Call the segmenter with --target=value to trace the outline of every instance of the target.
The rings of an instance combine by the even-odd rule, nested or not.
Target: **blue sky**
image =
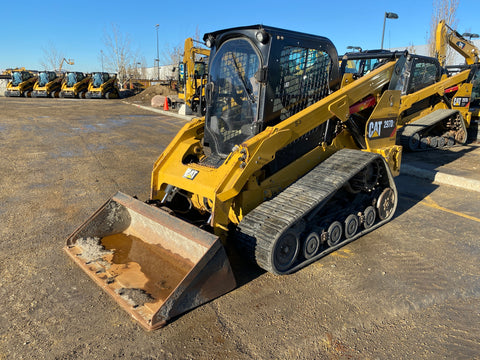
[[[41,69],[40,63],[45,60],[45,51],[53,45],[58,52],[76,61],[74,66],[63,66],[72,70],[89,72],[101,70],[100,50],[105,50],[104,35],[114,23],[122,34],[130,36],[132,50],[136,50],[145,58],[147,66],[153,66],[157,46],[155,25],[159,24],[159,53],[172,46],[182,46],[186,37],[194,36],[198,29],[199,34],[226,28],[259,23],[329,37],[335,45],[339,54],[343,54],[349,45],[360,46],[364,49],[380,48],[383,20],[385,11],[398,13],[399,19],[386,21],[384,48],[425,44],[430,26],[433,0],[402,1],[394,0],[356,0],[331,1],[313,0],[242,1],[212,0],[204,2],[182,1],[127,1],[123,0],[41,1],[25,0],[18,2],[4,0],[2,4],[0,69],[24,66],[29,69]],[[459,32],[480,32],[478,17],[480,6],[479,0],[460,0],[457,15]]]

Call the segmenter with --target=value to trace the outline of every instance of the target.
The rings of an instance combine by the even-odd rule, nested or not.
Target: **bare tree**
[[[60,65],[65,57],[64,54],[57,50],[55,46],[52,42],[49,42],[48,46],[46,48],[42,48],[43,54],[43,56],[40,62],[41,67],[45,70],[56,70]]]
[[[458,19],[456,18],[456,14],[459,3],[459,0],[434,0],[432,7],[432,15],[430,27],[430,34],[428,43],[430,56],[435,56],[435,43],[436,29],[438,24],[440,20],[444,20],[450,28],[456,29],[458,24]],[[452,58],[453,54],[453,50],[449,48],[447,50],[447,61]]]
[[[112,23],[110,31],[105,30],[104,35],[104,43],[106,50],[101,52],[102,60],[105,70],[109,72],[113,72],[117,74],[118,80],[121,86],[126,82],[128,78],[132,76],[132,72],[136,67],[137,59],[140,58],[138,50],[134,51],[131,47],[131,42],[128,34],[122,34],[118,26]]]
[[[173,46],[167,45],[165,49],[162,51],[161,58],[161,62],[165,65],[176,65],[183,60],[184,47],[184,43]]]
[[[180,62],[183,60],[184,50],[184,42],[175,46],[170,46],[168,43],[166,47],[163,51],[161,60],[164,65],[172,65],[176,66]],[[197,26],[193,38],[195,42],[202,42],[202,37],[198,25]]]

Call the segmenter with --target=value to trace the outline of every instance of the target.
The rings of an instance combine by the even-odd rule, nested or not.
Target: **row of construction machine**
[[[173,318],[236,288],[236,280],[227,254],[239,254],[268,272],[279,275],[295,272],[391,220],[397,206],[398,196],[394,180],[400,169],[402,148],[396,144],[397,120],[400,108],[401,90],[387,89],[396,69],[396,62],[387,62],[354,81],[342,84],[337,52],[332,42],[324,37],[260,25],[226,29],[206,34],[203,39],[210,50],[205,97],[206,115],[186,123],[155,162],[151,176],[151,194],[145,202],[120,192],[115,195],[68,237],[65,251],[91,278],[147,329],[159,328]],[[403,54],[397,61],[407,61]]]
[[[177,86],[179,99],[183,100],[188,107],[192,110],[192,112],[200,116],[204,116],[206,111],[205,90],[205,86],[207,82],[208,70],[207,64],[210,53],[210,50],[200,46],[195,46],[193,38],[186,38],[184,45],[184,50],[183,61],[179,63],[178,80]]]
[[[68,72],[64,74],[52,71],[46,71],[35,73],[31,71],[21,70],[14,70],[11,75],[11,80],[7,85],[5,96],[51,97],[99,98],[110,99],[119,98],[120,94],[116,76],[117,75],[104,72],[96,72],[91,74],[87,74],[80,72]]]
[[[470,70],[461,71],[450,76],[441,65],[437,58],[418,55],[405,52],[392,52],[385,50],[371,50],[369,51],[348,53],[344,55],[341,66],[342,80],[344,84],[355,81],[384,63],[391,62],[395,63],[395,70],[386,88],[393,90],[399,90],[401,94],[401,102],[397,116],[398,143],[402,145],[406,150],[414,151],[432,148],[443,148],[465,143],[467,139],[466,129],[469,125],[471,116],[466,98],[471,96],[471,85],[469,81]]]

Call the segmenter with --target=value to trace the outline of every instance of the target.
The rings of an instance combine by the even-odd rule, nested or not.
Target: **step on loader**
[[[399,174],[402,147],[395,145],[396,119],[400,104],[400,91],[385,91],[396,65],[390,62],[342,88],[336,49],[328,38],[260,25],[222,30],[206,34],[204,40],[210,50],[208,82],[206,86],[206,117],[191,120],[180,130],[154,164],[151,180],[151,196],[145,203],[119,192],[109,200],[68,238],[65,250],[82,269],[148,330],[161,327],[174,317],[209,301],[235,288],[236,282],[225,248],[233,244],[243,256],[265,270],[278,275],[292,273],[386,223],[394,216],[398,197],[393,177]]]

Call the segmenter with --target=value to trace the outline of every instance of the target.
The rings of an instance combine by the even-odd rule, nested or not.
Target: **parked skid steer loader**
[[[343,56],[341,67],[342,79],[342,84],[348,84],[365,75],[370,70],[387,62],[395,62],[395,69],[387,88],[391,90],[399,90],[401,94],[401,104],[398,115],[397,132],[398,142],[406,149],[412,151],[423,150],[431,148],[443,148],[466,143],[466,129],[469,125],[471,116],[468,106],[472,86],[468,81],[470,70],[465,70],[451,76],[447,75],[436,58],[411,54],[378,50],[359,53],[348,53]]]
[[[61,87],[60,97],[64,98],[68,97],[69,98],[85,98],[88,88],[89,83],[91,79],[91,76],[82,72],[68,72],[65,77]]]
[[[104,72],[97,72],[92,74],[90,81],[88,85],[88,90],[86,93],[86,98],[96,98],[115,99],[120,97],[119,90],[117,83],[117,76]]]
[[[162,327],[171,318],[213,299],[235,288],[236,283],[224,246],[234,243],[246,257],[273,274],[288,274],[298,270],[390,220],[397,206],[397,193],[393,177],[399,173],[401,147],[395,145],[396,117],[399,109],[400,93],[383,89],[390,82],[395,63],[388,63],[341,89],[336,49],[327,38],[259,25],[229,29],[206,34],[204,39],[211,49],[206,97],[206,117],[192,120],[181,129],[155,163],[152,174],[150,199],[145,203],[119,192],[68,238],[65,250],[81,268],[147,329]]]
[[[34,85],[32,93],[32,97],[58,97],[60,92],[63,79],[63,76],[59,76],[56,72],[52,71],[44,71],[39,73],[38,78]]]
[[[12,71],[11,76],[12,76],[11,81],[8,82],[6,91],[5,92],[5,96],[10,97],[18,96],[21,97],[26,96],[30,96],[34,85],[37,79],[37,77],[33,72],[24,70],[20,70],[18,71]]]

